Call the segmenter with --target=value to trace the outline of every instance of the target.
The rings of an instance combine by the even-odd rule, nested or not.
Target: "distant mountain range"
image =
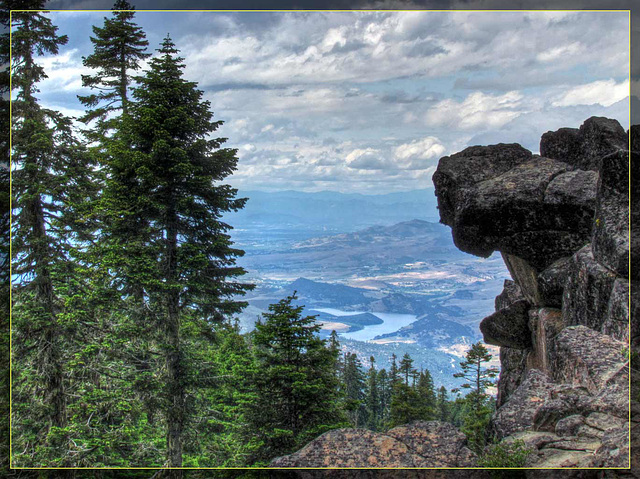
[[[225,215],[225,220],[236,228],[244,228],[248,226],[260,224],[264,226],[282,228],[286,226],[293,226],[337,232],[349,232],[373,225],[389,225],[416,218],[438,222],[439,218],[436,199],[433,188],[379,195],[366,195],[353,193],[325,192],[312,193],[293,191],[266,192],[262,191],[240,191],[237,197],[249,199],[244,209]]]
[[[370,273],[381,268],[397,267],[418,262],[433,262],[440,263],[470,257],[453,246],[449,227],[440,224],[415,219],[388,226],[373,226],[360,231],[327,236],[321,236],[294,242],[287,249],[254,255],[249,250],[247,257],[240,262],[246,268],[264,272],[285,271],[290,273],[314,271],[364,273],[363,269],[367,269]]]

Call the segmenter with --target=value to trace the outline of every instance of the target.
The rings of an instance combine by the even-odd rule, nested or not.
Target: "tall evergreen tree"
[[[148,45],[145,33],[133,21],[135,15],[133,6],[126,0],[116,0],[111,18],[105,18],[103,27],[93,26],[93,35],[90,39],[94,46],[94,52],[90,55],[83,58],[83,65],[98,71],[92,75],[82,75],[82,85],[98,91],[89,95],[79,96],[80,102],[91,109],[80,119],[87,123],[93,120],[98,120],[97,130],[103,133],[113,124],[107,120],[109,116],[113,117],[119,111],[126,115],[128,111],[129,101],[129,89],[132,83],[131,72],[138,70],[142,61],[151,55],[145,52]]]
[[[134,103],[130,103],[130,112],[123,119],[120,142],[113,145],[123,153],[110,155],[103,213],[111,224],[112,245],[120,244],[121,249],[111,248],[112,260],[129,261],[129,282],[140,285],[144,301],[153,319],[165,364],[163,410],[166,421],[167,464],[172,467],[182,466],[183,435],[189,421],[186,397],[198,386],[194,381],[194,364],[188,360],[195,341],[207,341],[210,324],[219,323],[246,305],[233,299],[252,287],[236,281],[245,271],[235,265],[235,259],[244,252],[233,248],[228,231],[232,228],[220,220],[221,214],[242,208],[246,200],[234,198],[238,190],[219,183],[236,169],[235,150],[220,148],[225,138],[207,139],[222,123],[213,120],[209,102],[202,100],[202,92],[182,77],[183,64],[171,39],[166,37],[159,51],[159,56],[151,60],[149,72],[137,78],[139,86],[133,90]],[[130,215],[145,218],[135,244],[129,244]],[[133,175],[138,185],[134,195],[127,189]]]
[[[421,420],[433,420],[437,418],[436,407],[436,397],[433,380],[429,370],[422,370],[419,374],[416,388],[419,404],[419,415]]]
[[[393,427],[410,422],[414,420],[420,419],[420,401],[416,390],[410,380],[413,376],[415,370],[412,366],[414,361],[406,352],[397,369],[396,380],[391,382],[391,391],[389,420],[387,424],[388,427]],[[392,365],[392,371],[395,365],[395,356],[394,354]]]
[[[486,391],[490,387],[494,385],[493,379],[498,375],[498,368],[485,366],[491,361],[492,356],[481,342],[477,342],[468,350],[464,361],[460,363],[462,371],[453,375],[457,378],[461,378],[465,380],[461,387],[470,391],[464,399],[466,410],[462,430],[468,436],[471,447],[479,453],[483,450],[486,443],[486,431],[492,410],[490,398]],[[457,392],[458,388],[452,391]]]
[[[36,60],[37,55],[58,54],[59,46],[67,43],[67,36],[57,34],[57,29],[43,12],[14,12],[12,16],[12,85],[14,90],[12,134],[13,197],[12,259],[15,289],[13,315],[15,332],[14,365],[14,430],[22,430],[25,438],[31,435],[24,428],[38,431],[36,440],[25,440],[25,456],[32,455],[44,443],[51,459],[61,460],[68,435],[67,387],[69,383],[65,365],[71,351],[66,340],[74,331],[78,318],[74,299],[83,294],[84,286],[78,276],[78,265],[72,261],[78,247],[88,237],[81,221],[85,204],[94,193],[88,157],[72,133],[71,120],[58,112],[40,107],[37,98],[37,83],[47,76]],[[43,9],[45,1],[17,2],[12,8]],[[34,398],[40,399],[38,405],[32,402]]]
[[[254,353],[256,357],[257,373],[254,378],[258,401],[248,409],[247,414],[253,428],[264,443],[261,456],[262,460],[269,460],[277,455],[290,452],[327,430],[345,425],[345,420],[336,402],[338,379],[335,372],[336,351],[325,344],[318,336],[320,325],[316,324],[314,316],[302,316],[303,307],[291,305],[296,298],[295,294],[269,306],[269,312],[263,315],[264,320],[257,323],[253,335]]]
[[[378,382],[378,374],[375,368],[375,359],[372,355],[370,358],[370,367],[367,376],[366,399],[365,399],[367,423],[367,427],[372,430],[379,430],[381,421],[381,411],[382,407]]]
[[[379,399],[380,403],[379,408],[380,413],[379,424],[379,428],[382,428],[388,422],[390,409],[391,397],[391,382],[386,370],[387,369],[382,369],[378,372],[377,381],[379,392]]]
[[[344,384],[345,398],[345,408],[350,421],[354,427],[363,427],[366,423],[366,414],[367,412],[365,403],[366,389],[365,377],[361,363],[355,353],[346,353],[344,361],[344,366],[342,379]]]
[[[450,409],[449,400],[446,387],[442,385],[438,390],[437,394],[436,403],[436,414],[437,420],[444,422],[450,422]]]

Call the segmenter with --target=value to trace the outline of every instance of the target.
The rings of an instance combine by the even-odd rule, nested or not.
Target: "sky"
[[[228,182],[243,190],[270,190],[333,191],[373,194],[429,188],[438,160],[472,145],[518,142],[537,154],[542,133],[562,127],[577,127],[592,115],[613,117],[628,129],[629,57],[629,28],[627,12],[322,12],[286,13],[138,12],[135,20],[146,31],[152,52],[169,33],[185,61],[185,78],[198,83],[218,119],[225,122],[217,133],[229,139],[225,146],[238,149],[238,169]],[[91,24],[101,25],[107,12],[66,12],[51,12],[52,20],[70,40],[55,57],[40,58],[49,78],[40,85],[42,103],[77,117],[83,110],[75,95],[88,93],[81,88],[80,74],[92,73],[82,66],[82,57],[92,53]]]

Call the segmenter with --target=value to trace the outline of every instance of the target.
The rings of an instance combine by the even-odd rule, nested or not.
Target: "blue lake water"
[[[372,340],[375,336],[394,332],[403,327],[413,322],[418,318],[414,314],[384,313],[372,312],[372,314],[384,321],[381,324],[366,326],[361,330],[348,333],[340,333],[340,337],[362,341]],[[331,308],[316,308],[312,311],[319,311],[339,317],[360,314],[364,313],[364,311],[347,311]]]

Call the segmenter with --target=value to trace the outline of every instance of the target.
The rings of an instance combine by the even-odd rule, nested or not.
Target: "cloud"
[[[356,149],[354,150],[346,156],[346,163],[348,167],[353,169],[374,170],[378,170],[385,169],[386,163],[381,157],[379,149],[367,148],[365,149]]]
[[[406,169],[426,169],[434,166],[434,162],[428,161],[441,158],[446,149],[436,137],[427,137],[420,140],[416,140],[409,143],[402,144],[395,148],[394,153],[395,164],[401,168]]]
[[[578,42],[574,42],[570,44],[558,46],[544,51],[536,55],[536,59],[540,62],[552,62],[560,60],[564,58],[571,57],[580,54],[584,51],[584,47]]]
[[[492,95],[481,92],[475,92],[470,94],[462,101],[451,99],[442,100],[433,106],[425,115],[425,123],[430,126],[448,127],[461,130],[497,128],[514,119],[523,112],[522,107],[523,95],[515,90],[501,95]]]
[[[625,80],[619,83],[612,79],[602,80],[574,87],[560,95],[552,102],[553,106],[596,105],[609,106],[629,96],[629,80]]]

